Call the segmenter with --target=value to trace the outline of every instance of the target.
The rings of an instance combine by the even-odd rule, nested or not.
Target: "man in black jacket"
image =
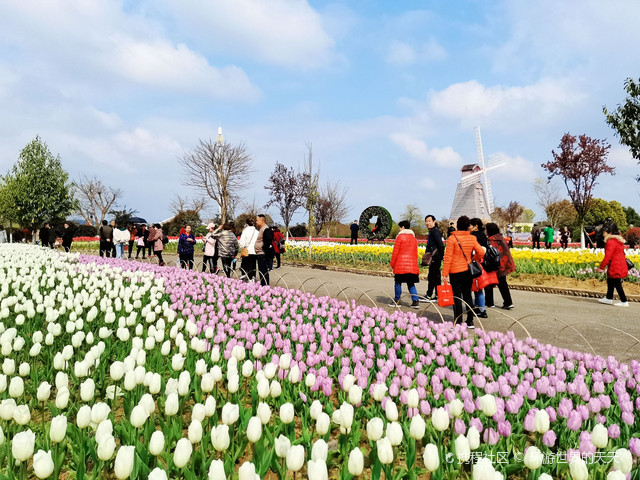
[[[65,251],[65,252],[69,252],[70,250],[73,239],[73,232],[69,224],[70,223],[65,222],[64,225],[64,230],[62,236],[62,245]]]
[[[437,301],[437,286],[441,284],[441,267],[444,256],[445,246],[442,237],[442,233],[438,226],[434,215],[427,215],[425,218],[425,225],[429,230],[426,251],[432,253],[432,259],[429,266],[428,277],[428,286],[426,295],[426,299],[420,301],[433,302]]]
[[[255,245],[255,250],[257,258],[258,269],[260,276],[260,281],[261,285],[269,285],[270,280],[269,275],[269,265],[272,265],[274,255],[273,242],[274,237],[273,232],[266,223],[266,218],[264,214],[259,214],[256,218],[256,227],[259,233]]]
[[[42,246],[45,247],[49,247],[49,233],[50,235],[49,223],[47,223],[40,229],[39,234],[39,238]]]
[[[99,230],[100,250],[100,256],[102,257],[106,255],[106,257],[111,257],[111,255],[113,244],[113,228],[107,224],[107,220],[103,220],[102,225]]]
[[[350,244],[353,245],[353,244],[357,245],[358,243],[358,233],[360,228],[357,220],[353,220],[355,221],[350,225],[351,235],[351,239]]]

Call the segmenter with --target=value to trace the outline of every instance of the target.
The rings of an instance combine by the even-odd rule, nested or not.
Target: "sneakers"
[[[419,309],[420,305],[420,301],[418,300],[414,300],[413,302],[412,300],[411,308],[415,309]]]
[[[399,308],[401,306],[399,301],[393,300],[387,305],[390,307]]]
[[[604,298],[599,298],[598,301],[599,302],[604,304],[611,305],[613,304],[613,300],[612,299]]]
[[[474,325],[473,321],[467,321],[466,323],[467,329],[475,329],[475,325]]]
[[[495,305],[493,304],[491,305],[486,305],[486,308],[495,308]]]
[[[477,314],[476,314],[478,318],[488,318],[488,315],[486,311],[479,311],[481,312],[477,312]]]
[[[430,303],[430,301],[431,301],[429,297],[420,297],[419,300],[419,302],[424,303]]]
[[[619,303],[615,303],[614,306],[619,307],[627,307],[629,306],[628,302],[617,302]]]
[[[506,310],[510,310],[514,308],[514,305],[512,304],[508,305],[503,305],[501,308]]]

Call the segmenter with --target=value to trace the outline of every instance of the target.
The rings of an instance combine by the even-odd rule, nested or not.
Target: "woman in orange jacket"
[[[444,281],[449,281],[454,295],[454,323],[462,322],[463,309],[462,302],[464,301],[466,305],[467,318],[466,323],[468,328],[474,328],[473,313],[473,301],[471,293],[472,279],[469,269],[469,263],[473,260],[482,262],[484,255],[484,249],[478,242],[475,236],[471,235],[469,230],[470,222],[468,216],[461,216],[457,222],[457,229],[451,233],[447,240],[442,271]]]
[[[418,251],[418,246],[417,241],[408,221],[404,220],[398,223],[400,230],[396,239],[393,250],[390,265],[394,274],[395,288],[395,294],[393,302],[388,306],[399,307],[402,288],[402,283],[407,283],[408,289],[412,296],[411,308],[419,308],[419,300],[415,284],[419,282]]]

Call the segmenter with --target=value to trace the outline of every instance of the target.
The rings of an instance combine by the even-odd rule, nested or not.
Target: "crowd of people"
[[[497,224],[491,223],[484,225],[481,219],[461,216],[454,225],[449,225],[447,245],[434,215],[426,215],[425,224],[429,232],[427,238],[426,253],[429,263],[426,294],[424,298],[419,297],[416,286],[419,281],[419,269],[417,251],[417,241],[408,221],[404,220],[398,223],[400,230],[394,246],[390,267],[394,274],[395,294],[390,306],[399,307],[402,284],[406,283],[412,298],[411,308],[419,308],[419,302],[438,302],[438,286],[445,284],[450,285],[453,295],[453,308],[454,322],[458,323],[464,320],[468,328],[474,328],[474,317],[487,318],[486,308],[494,308],[494,287],[498,286],[503,302],[502,308],[508,310],[514,307],[506,277],[517,269],[511,255],[508,241],[501,233]],[[490,268],[485,261],[485,254],[489,249],[498,262]],[[477,279],[481,276],[490,282],[480,288]],[[471,267],[474,262],[478,263],[476,268]],[[471,292],[475,291],[475,299]]]
[[[241,258],[241,278],[250,281],[258,281],[263,285],[269,285],[269,273],[272,269],[281,267],[281,256],[285,251],[285,239],[278,227],[268,227],[265,215],[261,214],[253,218],[248,218],[239,239],[234,222],[230,222],[218,226],[213,223],[207,224],[207,231],[200,244],[195,236],[191,225],[186,225],[179,231],[177,251],[180,267],[193,270],[195,264],[194,257],[196,247],[201,248],[203,253],[202,271],[218,274],[220,261],[225,276],[230,277],[237,266],[237,257]],[[159,266],[165,266],[163,253],[169,240],[165,233],[161,224],[157,223],[149,227],[131,223],[125,228],[117,228],[114,220],[108,223],[105,219],[99,229],[99,254],[105,257],[125,258],[125,245],[128,245],[128,258],[131,260],[135,246],[136,251],[135,259],[157,257]]]

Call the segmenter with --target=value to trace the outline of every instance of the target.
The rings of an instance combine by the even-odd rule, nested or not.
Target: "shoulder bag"
[[[466,261],[468,264],[470,273],[472,278],[477,278],[481,276],[483,271],[481,265],[477,261],[473,260],[470,262],[467,258],[461,245],[455,234],[454,236]]]

